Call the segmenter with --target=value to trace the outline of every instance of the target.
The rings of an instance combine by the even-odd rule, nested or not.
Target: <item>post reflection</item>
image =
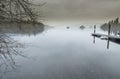
[[[110,39],[108,36],[107,45],[107,49],[109,49],[110,41],[109,43]]]
[[[93,36],[93,42],[95,45],[95,36]]]

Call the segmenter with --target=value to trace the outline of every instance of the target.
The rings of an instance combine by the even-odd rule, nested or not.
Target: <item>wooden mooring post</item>
[[[94,35],[96,32],[96,25],[94,25]]]
[[[94,35],[96,32],[96,25],[94,25]],[[93,42],[95,45],[95,35],[93,38]]]
[[[108,38],[110,36],[111,28],[111,24],[109,22],[108,29]]]
[[[109,49],[109,45],[110,41],[109,43],[110,38],[111,26],[110,22],[108,25],[108,38],[107,45],[107,49]]]

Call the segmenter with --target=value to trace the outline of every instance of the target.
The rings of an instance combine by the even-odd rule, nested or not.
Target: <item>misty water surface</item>
[[[81,30],[79,26],[73,27],[68,28],[70,29],[65,28],[68,26],[65,27],[53,27],[41,30],[35,29],[31,31],[30,32],[28,28],[27,30],[29,31],[15,32],[14,33],[10,31],[6,34],[10,34],[12,38],[22,44],[24,44],[24,47],[20,50],[22,50],[22,54],[24,54],[24,58],[23,56],[13,56],[14,59],[13,59],[16,63],[17,67],[11,71],[7,72],[2,75],[0,79],[120,79],[120,49],[120,45],[112,42],[110,42],[110,46],[108,50],[107,47],[107,41],[96,38],[95,43],[94,45],[93,40],[93,36],[92,38],[91,33],[93,33],[93,28],[87,27],[82,29]],[[98,32],[103,32],[99,29],[98,27]],[[1,67],[0,68],[0,72],[3,71]],[[39,30],[37,32],[37,34],[35,30]]]

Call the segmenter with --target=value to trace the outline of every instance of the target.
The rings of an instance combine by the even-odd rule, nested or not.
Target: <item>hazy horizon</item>
[[[44,20],[51,21],[76,21],[87,22],[85,23],[89,22],[92,22],[103,23],[116,18],[116,17],[120,17],[120,8],[119,10],[120,4],[120,0],[45,0],[41,2],[46,2],[46,4],[41,8],[40,9],[41,12]],[[40,0],[36,0],[37,3],[39,3],[42,1]]]

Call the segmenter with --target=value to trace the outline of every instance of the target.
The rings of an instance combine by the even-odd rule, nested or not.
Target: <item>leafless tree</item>
[[[28,0],[0,0],[0,18],[8,20],[8,19],[12,21],[26,21],[24,20],[36,21],[38,16],[37,14],[33,9],[34,6],[41,6],[39,5],[34,4]],[[41,4],[42,5],[45,3]]]

